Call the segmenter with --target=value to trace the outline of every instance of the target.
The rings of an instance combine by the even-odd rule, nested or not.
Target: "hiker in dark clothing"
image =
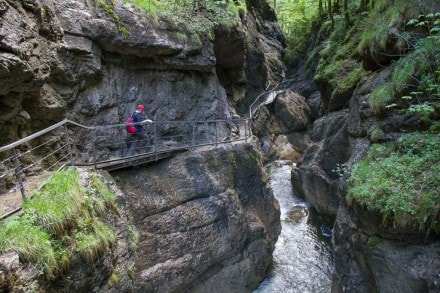
[[[127,135],[129,135],[128,142],[129,146],[127,151],[126,156],[131,156],[134,152],[139,141],[143,146],[144,152],[148,152],[149,150],[149,145],[147,136],[143,133],[143,124],[134,124],[136,130],[135,133],[131,133]],[[133,123],[152,122],[152,120],[148,119],[142,120],[142,118],[141,114],[142,114],[144,110],[144,106],[140,104],[139,104],[134,112],[131,116],[133,119]]]

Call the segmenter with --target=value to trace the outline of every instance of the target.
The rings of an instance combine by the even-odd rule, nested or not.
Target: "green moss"
[[[382,240],[381,236],[373,235],[369,237],[367,241],[367,245],[371,248],[373,248],[377,246]]]
[[[118,272],[115,271],[114,270],[108,279],[108,285],[111,287],[116,287],[118,284],[120,280]]]
[[[332,62],[326,63],[321,62],[318,66],[316,71],[315,80],[322,83],[323,82],[331,86],[331,98],[334,98],[338,96],[342,95],[346,96],[351,94],[357,84],[366,73],[363,69],[360,63],[352,59],[343,59],[339,60],[332,60]]]
[[[99,215],[104,215],[107,211],[109,209],[117,215],[121,214],[120,213],[117,207],[116,202],[115,195],[104,181],[103,177],[99,176],[98,173],[90,175],[91,183],[92,188],[88,190],[93,194],[88,198],[92,201],[90,204],[94,206],[94,211]]]
[[[373,144],[366,157],[355,165],[352,170],[347,196],[348,203],[355,202],[369,210],[378,212],[382,214],[384,223],[390,222],[399,227],[412,227],[416,225],[422,230],[432,230],[438,223],[438,217],[440,209],[440,136],[438,132],[434,133],[426,132],[421,133],[417,132],[403,135],[395,143],[381,144]]]
[[[375,128],[371,131],[370,136],[370,140],[373,142],[378,142],[383,138],[384,132],[379,128]]]
[[[257,160],[258,153],[254,151],[250,151],[245,154],[245,160],[247,164],[251,164]]]
[[[236,190],[232,188],[228,188],[226,191],[226,194],[229,196],[237,196],[237,194],[238,194]]]
[[[365,74],[365,72],[362,67],[360,63],[354,61],[354,60],[347,59],[338,63],[339,67],[338,65],[337,73],[331,81],[333,85],[334,89],[332,96],[346,94],[354,90],[355,87],[360,80]]]
[[[106,15],[111,16],[114,21],[116,25],[118,30],[125,38],[129,35],[128,31],[121,23],[119,19],[119,16],[115,13],[114,8],[115,3],[112,1],[109,3],[103,0],[96,0],[96,2],[98,6],[103,8],[106,14]]]

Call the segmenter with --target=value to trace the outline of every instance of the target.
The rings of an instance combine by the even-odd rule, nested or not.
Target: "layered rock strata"
[[[258,154],[250,144],[245,144],[187,153],[170,160],[165,160],[149,167],[127,172],[117,172],[113,174],[127,197],[125,203],[132,217],[132,222],[140,232],[140,237],[135,265],[136,271],[134,282],[135,292],[250,292],[264,276],[267,268],[271,261],[272,250],[281,228],[279,220],[279,206],[270,189]]]

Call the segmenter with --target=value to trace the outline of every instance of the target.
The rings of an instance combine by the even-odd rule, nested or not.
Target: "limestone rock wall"
[[[2,145],[35,132],[66,118],[88,125],[96,125],[122,123],[138,102],[147,105],[145,113],[151,118],[159,120],[224,119],[237,112],[246,113],[255,93],[266,87],[268,82],[281,79],[283,75],[283,64],[273,62],[280,59],[283,47],[281,34],[267,4],[263,1],[256,7],[249,3],[248,10],[237,19],[237,26],[228,31],[219,30],[212,41],[194,42],[189,35],[183,40],[175,36],[189,33],[161,17],[157,22],[122,1],[113,1],[112,11],[118,16],[118,22],[100,6],[96,6],[94,1],[79,0],[71,1],[27,1],[1,0],[0,51],[0,137]]]
[[[237,18],[237,26],[228,31],[216,30],[214,39],[194,43],[189,36],[183,40],[176,36],[187,33],[162,17],[156,22],[122,1],[110,1],[119,23],[101,7],[88,0],[32,1],[0,0],[0,146],[12,142],[67,118],[86,125],[121,124],[139,102],[146,105],[146,115],[155,120],[186,120],[225,119],[236,113],[244,117],[256,93],[282,78],[284,67],[280,60],[283,47],[283,40],[273,12],[265,1],[248,1],[246,13]],[[108,292],[171,290],[214,291],[224,287],[224,280],[228,278],[230,291],[249,292],[263,277],[271,259],[271,254],[280,229],[278,205],[266,183],[257,152],[250,145],[178,157],[148,168],[136,170],[130,180],[137,183],[137,190],[123,189],[127,198],[120,199],[120,204],[128,209],[129,218],[142,233],[132,276],[125,243],[120,245],[117,252],[112,252],[93,267],[88,267],[79,260],[71,270],[73,278],[43,285],[45,291],[70,290]],[[117,286],[107,283],[116,260],[126,260],[118,269],[125,276]],[[127,229],[124,222],[118,235],[124,237]],[[126,35],[121,31],[121,27],[128,29]],[[92,140],[84,137],[86,143]]]
[[[190,152],[154,165],[136,170],[115,172],[112,174],[127,196],[126,205],[131,214],[133,223],[141,233],[135,265],[136,271],[134,281],[135,292],[250,292],[264,276],[272,257],[272,251],[281,228],[279,220],[279,207],[266,180],[259,155],[250,144],[220,147],[211,150]]]
[[[440,281],[438,273],[440,269],[440,249],[436,240],[429,238],[417,229],[413,230],[403,230],[393,226],[383,224],[380,215],[368,213],[355,206],[349,207],[345,199],[347,183],[347,177],[341,177],[342,173],[365,155],[372,143],[379,141],[384,142],[394,139],[402,132],[423,129],[422,122],[418,117],[406,115],[400,111],[389,109],[379,117],[371,111],[369,103],[370,94],[375,87],[389,81],[391,70],[386,67],[371,73],[359,83],[350,98],[348,106],[340,110],[331,112],[313,122],[312,145],[305,151],[304,155],[292,171],[292,182],[295,190],[310,202],[327,221],[334,223],[333,236],[335,267],[332,292],[435,292],[440,290]],[[373,139],[371,135],[375,128],[383,131],[380,136]]]
[[[307,129],[312,122],[312,117],[311,108],[307,100],[300,94],[290,89],[282,89],[275,91],[276,95],[273,102],[261,107],[256,114],[256,116],[252,121],[252,131],[260,140],[262,148],[268,159],[277,159],[290,160],[296,163],[302,156],[311,143],[311,139]]]
[[[11,252],[0,254],[0,292],[32,291],[43,292],[77,291],[82,292],[251,292],[264,277],[272,259],[272,252],[281,229],[279,205],[272,193],[263,170],[260,156],[252,144],[242,143],[229,146],[192,151],[141,168],[116,171],[111,173],[101,172],[103,177],[115,195],[119,213],[108,212],[104,221],[115,231],[116,239],[115,243],[95,258],[87,260],[72,250],[69,254],[69,264],[55,280],[49,280],[41,276],[37,268],[20,260],[17,253]],[[87,181],[88,172],[81,170],[83,181]]]

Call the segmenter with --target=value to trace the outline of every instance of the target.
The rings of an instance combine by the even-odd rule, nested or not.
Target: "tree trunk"
[[[343,9],[345,24],[345,28],[347,29],[350,25],[350,17],[348,9],[348,0],[344,0],[343,5]]]
[[[333,12],[339,12],[341,7],[339,0],[334,0],[333,5]]]
[[[323,5],[322,0],[319,0],[319,5],[318,3],[319,7],[318,5],[319,9],[319,17],[321,20],[323,13]]]
[[[331,20],[331,26],[334,27],[334,19],[333,15],[332,6],[331,0],[327,0],[327,8],[329,15],[329,16]]]

